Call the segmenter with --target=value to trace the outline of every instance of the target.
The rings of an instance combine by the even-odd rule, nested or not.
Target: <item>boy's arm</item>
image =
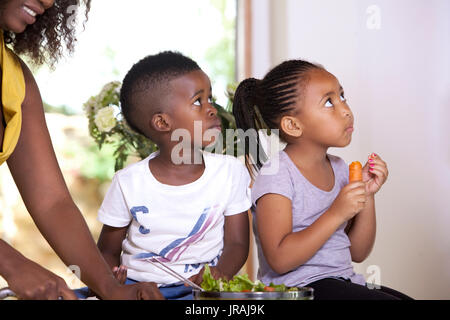
[[[248,256],[249,246],[249,220],[247,211],[246,211],[239,214],[227,216],[225,216],[224,233],[224,244],[222,253],[216,266],[210,268],[212,276],[216,279],[221,278],[231,279],[238,272],[245,262]],[[202,284],[204,268],[197,274],[191,277],[190,280],[197,284]]]
[[[103,225],[103,226],[97,245],[104,258],[108,264],[111,268],[111,269],[120,265],[120,258],[122,250],[122,243],[126,236],[128,228],[128,226],[122,227],[112,227],[107,225]]]
[[[249,225],[248,210],[239,214],[227,216],[225,217],[224,232],[224,242],[223,251],[216,267],[226,278],[231,279],[234,275],[238,273],[241,268],[244,264],[248,256],[249,246]]]

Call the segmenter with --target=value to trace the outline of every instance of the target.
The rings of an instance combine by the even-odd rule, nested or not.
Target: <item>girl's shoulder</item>
[[[346,166],[346,164],[344,160],[340,157],[335,155],[329,154],[327,152],[327,155],[330,161],[335,164],[338,165],[342,166],[342,165]]]
[[[348,171],[348,166],[346,162],[341,158],[340,157],[335,155],[327,154],[329,160],[334,168],[339,170],[340,171]]]
[[[261,168],[255,178],[255,183],[264,183],[262,184],[268,183],[272,180],[279,180],[277,181],[289,179],[293,172],[292,164],[288,156],[284,151],[280,151],[280,152],[276,154],[265,163]]]
[[[327,154],[328,158],[330,161],[338,183],[342,186],[346,185],[348,182],[349,169],[347,163],[341,158],[335,155]]]

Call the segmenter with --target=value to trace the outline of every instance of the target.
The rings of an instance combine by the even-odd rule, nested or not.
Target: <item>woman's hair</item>
[[[281,117],[288,114],[295,109],[295,105],[301,96],[300,89],[305,86],[308,78],[306,73],[313,69],[324,69],[320,65],[301,60],[290,60],[282,63],[270,70],[265,77],[261,80],[253,78],[248,78],[240,83],[235,93],[233,103],[233,114],[235,118],[237,128],[245,131],[253,128],[257,132],[261,129],[279,129],[279,121]],[[253,136],[247,135],[250,139],[249,143],[255,143],[257,148],[249,148],[245,147],[245,153],[246,163],[248,168],[252,167],[257,170],[261,168],[263,164],[261,160],[267,158],[262,148],[261,142],[258,134]],[[250,154],[251,149],[263,154]]]
[[[85,21],[87,21],[91,0],[56,0],[53,6],[46,10],[43,15],[38,15],[35,23],[27,26],[23,33],[16,33],[9,31],[4,31],[5,42],[11,45],[16,54],[27,56],[34,65],[38,66],[46,63],[52,68],[64,54],[64,49],[66,49],[70,55],[73,51],[76,40],[76,30],[75,26],[77,11],[81,5],[80,2],[84,3],[84,10]],[[9,2],[15,0],[5,0]]]

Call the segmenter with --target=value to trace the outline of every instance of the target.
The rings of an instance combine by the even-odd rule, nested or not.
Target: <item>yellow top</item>
[[[4,42],[3,31],[0,29],[0,66],[2,74],[1,93],[1,101],[3,105],[3,114],[6,124],[3,141],[3,147],[0,153],[0,165],[7,160],[14,150],[17,144],[20,135],[22,118],[22,113],[21,106],[25,96],[25,83],[22,69],[18,58],[10,49],[6,47]]]

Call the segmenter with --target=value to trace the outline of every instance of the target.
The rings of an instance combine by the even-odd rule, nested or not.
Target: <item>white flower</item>
[[[114,115],[115,111],[114,106],[111,105],[100,109],[95,116],[95,120],[94,121],[98,129],[102,132],[108,132],[113,128],[115,127],[116,123],[116,119]]]

